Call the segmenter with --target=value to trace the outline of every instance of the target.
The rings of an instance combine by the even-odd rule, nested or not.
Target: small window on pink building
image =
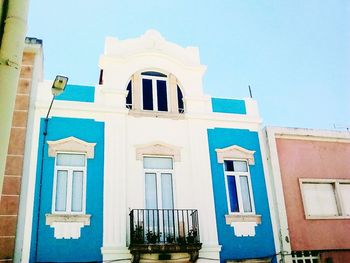
[[[343,180],[323,179],[300,179],[302,194],[306,218],[312,219],[316,219],[323,218],[327,219],[343,217],[350,217],[350,206],[348,200],[350,200],[350,181]]]

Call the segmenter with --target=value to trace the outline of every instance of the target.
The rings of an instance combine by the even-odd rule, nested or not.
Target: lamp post
[[[56,96],[57,96],[64,92],[65,89],[68,81],[68,77],[59,75],[57,75],[55,79],[51,88],[51,92],[53,96],[47,113],[44,122],[43,138],[41,156],[40,180],[39,186],[38,201],[37,225],[36,234],[35,258],[35,262],[37,262],[38,256],[38,242],[39,232],[40,220],[41,202],[42,182],[43,178],[44,164],[44,157],[46,140],[48,125],[49,115],[54,101]]]
[[[68,77],[59,75],[57,75],[55,79],[51,88],[51,92],[53,96],[48,110],[47,114],[45,118],[45,125],[43,134],[45,139],[45,138],[47,134],[47,130],[48,118],[54,101],[55,97],[59,95],[64,92],[66,85],[68,81]],[[45,140],[43,141],[45,142]]]

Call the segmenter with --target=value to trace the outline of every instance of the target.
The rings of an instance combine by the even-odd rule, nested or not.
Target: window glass
[[[333,216],[338,215],[338,211],[335,197],[334,186],[332,183],[303,183],[302,188],[303,186],[303,192],[308,215],[313,216]]]
[[[346,216],[350,216],[350,184],[340,183],[342,184],[339,184],[340,193],[341,197],[344,214]]]
[[[162,80],[157,80],[157,95],[158,107],[158,111],[168,111],[167,93],[167,90],[166,81]]]
[[[237,195],[237,191],[235,179],[235,176],[227,176],[228,190],[229,192],[230,208],[231,211],[229,212],[239,212],[238,200]]]
[[[75,212],[81,212],[83,208],[82,206],[83,202],[83,172],[81,171],[75,171],[73,172],[72,187],[72,211]]]
[[[232,171],[233,173],[234,170],[233,165],[233,161],[224,160],[226,161],[224,161],[225,167],[225,171]]]
[[[85,166],[85,155],[81,154],[74,154],[58,153],[57,156],[57,165],[62,166]]]
[[[127,88],[128,93],[126,99],[126,106],[127,108],[132,109],[132,83],[133,82],[129,81]]]
[[[242,197],[243,208],[244,212],[252,212],[252,207],[250,197],[249,185],[248,181],[248,177],[246,176],[240,176],[240,182]]]
[[[162,157],[144,157],[144,168],[149,169],[173,169],[173,165],[172,158]]]
[[[143,100],[143,109],[146,110],[153,110],[153,95],[152,84],[152,80],[150,79],[142,79]]]
[[[55,210],[58,211],[66,211],[67,192],[68,172],[69,171],[63,170],[58,170],[57,173],[56,191],[55,206]]]
[[[146,195],[145,193],[146,199],[146,208],[149,209],[157,209],[157,189],[156,174],[154,173],[145,173],[145,189]]]
[[[181,89],[180,90],[179,86],[177,86],[177,96],[179,111],[179,113],[183,113],[184,112],[184,108],[183,95]]]
[[[237,172],[246,172],[248,171],[246,162],[244,161],[235,161],[233,162],[234,166],[234,171]]]
[[[172,181],[172,174],[168,173],[162,173],[161,176],[162,197],[162,208],[165,209],[172,209],[174,208],[173,204]]]

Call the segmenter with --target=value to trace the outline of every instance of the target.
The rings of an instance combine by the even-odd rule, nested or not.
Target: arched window
[[[175,77],[171,74],[167,75],[156,71],[146,71],[134,74],[128,84],[126,88],[128,92],[126,99],[126,108],[136,112],[152,112],[165,113],[167,112],[177,114],[184,113],[184,109],[183,94],[179,86]]]

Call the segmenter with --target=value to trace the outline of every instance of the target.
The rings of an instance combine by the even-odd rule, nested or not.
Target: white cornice
[[[223,163],[225,158],[226,159],[244,159],[248,160],[249,165],[253,165],[255,164],[254,155],[255,151],[248,150],[239,146],[235,145],[233,145],[228,147],[220,149],[214,149],[217,153],[217,157],[218,163]]]
[[[86,153],[86,157],[89,158],[94,158],[94,148],[96,144],[97,143],[89,143],[71,136],[72,137],[65,138],[60,140],[52,141],[47,141],[48,145],[49,145],[48,152],[48,153],[50,157],[55,157],[57,153],[58,152],[62,151],[69,152],[82,152]]]
[[[274,134],[275,138],[292,139],[297,140],[320,141],[333,142],[337,142],[350,143],[350,132],[338,131],[324,130],[320,130],[300,128],[273,127],[266,127],[266,129],[269,133]]]
[[[143,155],[156,155],[173,156],[175,162],[176,161],[181,161],[181,147],[176,146],[172,145],[162,142],[157,141],[148,144],[138,145],[135,146],[136,150],[136,159],[138,160],[142,160]]]

